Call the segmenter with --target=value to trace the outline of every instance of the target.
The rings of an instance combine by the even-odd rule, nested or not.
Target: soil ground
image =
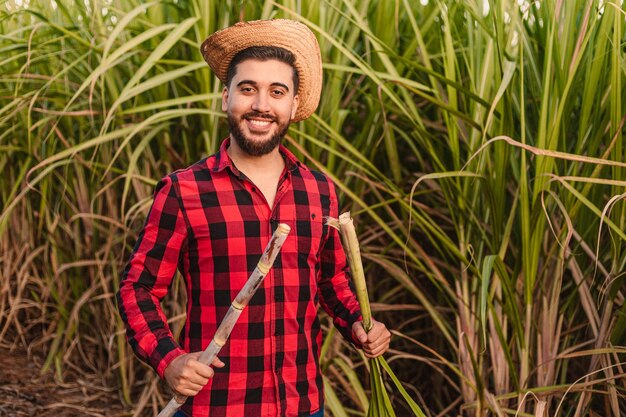
[[[116,392],[99,386],[92,381],[78,378],[72,381],[59,382],[55,380],[52,371],[42,375],[40,371],[40,361],[36,359],[30,359],[23,353],[10,352],[4,349],[0,349],[0,417],[56,417],[95,416],[108,417],[129,415],[123,408]]]

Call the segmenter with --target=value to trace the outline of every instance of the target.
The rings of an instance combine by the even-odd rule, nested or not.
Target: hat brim
[[[299,121],[308,118],[317,108],[321,94],[322,78],[322,65],[319,45],[315,36],[307,26],[299,22],[285,19],[275,19],[273,20],[261,20],[237,23],[232,26],[216,32],[206,39],[201,46],[201,52],[205,60],[220,80],[225,83],[229,65],[236,54],[244,49],[255,46],[273,46],[283,48],[293,53],[295,57],[295,66],[299,79],[299,85],[297,93],[299,97],[299,106],[292,121]]]

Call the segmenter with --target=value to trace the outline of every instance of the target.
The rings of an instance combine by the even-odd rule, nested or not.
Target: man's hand
[[[176,395],[183,396],[195,396],[207,383],[209,379],[213,377],[214,373],[213,368],[198,361],[201,352],[194,352],[182,355],[176,358],[165,368],[164,375],[165,379]],[[224,363],[216,357],[211,365],[220,368],[224,366]]]
[[[360,341],[363,346],[363,351],[368,358],[373,358],[381,355],[387,351],[389,347],[391,336],[391,334],[384,324],[373,319],[372,320],[372,328],[367,334],[363,328],[363,324],[361,321],[353,324],[352,329],[353,335],[356,340]]]

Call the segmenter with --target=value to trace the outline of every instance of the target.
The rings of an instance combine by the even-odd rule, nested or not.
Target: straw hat
[[[319,45],[314,35],[308,27],[296,21],[282,19],[239,22],[232,26],[216,32],[207,38],[201,46],[201,52],[205,60],[220,80],[225,83],[229,64],[237,53],[244,49],[254,46],[274,46],[283,48],[293,53],[295,57],[295,65],[299,78],[299,87],[297,93],[299,97],[299,106],[293,121],[298,121],[308,118],[316,109],[320,99],[322,80],[322,66]]]

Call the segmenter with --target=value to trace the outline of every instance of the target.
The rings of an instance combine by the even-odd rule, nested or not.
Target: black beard
[[[260,142],[251,140],[244,135],[237,120],[232,115],[228,114],[228,119],[231,137],[232,137],[242,151],[251,156],[262,156],[270,153],[280,144],[285,134],[287,133],[290,123],[288,121],[285,125],[278,124],[279,129],[276,134],[269,139],[263,142]],[[277,120],[270,116],[254,112],[244,114],[241,118],[241,120],[248,118],[262,118],[276,122]]]

